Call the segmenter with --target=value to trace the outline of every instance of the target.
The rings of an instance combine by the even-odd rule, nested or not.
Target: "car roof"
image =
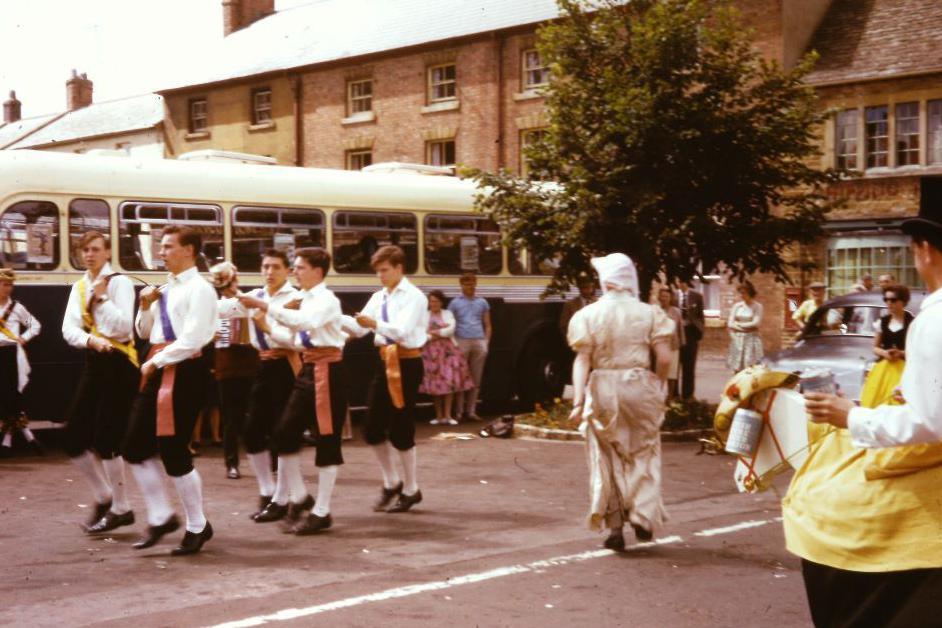
[[[839,296],[825,302],[823,307],[829,307],[833,308],[857,306],[883,307],[884,303],[881,291],[877,289],[869,292],[863,292],[851,293]],[[906,309],[910,310],[917,309],[922,300],[927,296],[925,290],[918,289],[911,289],[911,297]]]

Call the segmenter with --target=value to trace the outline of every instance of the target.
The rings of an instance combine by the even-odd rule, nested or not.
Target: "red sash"
[[[342,352],[339,348],[329,347],[306,349],[301,355],[304,363],[313,365],[313,376],[315,396],[315,409],[319,435],[328,436],[334,433],[333,426],[330,391],[329,364],[342,361]]]

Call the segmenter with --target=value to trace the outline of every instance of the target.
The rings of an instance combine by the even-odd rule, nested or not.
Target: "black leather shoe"
[[[116,514],[109,510],[98,522],[86,529],[86,533],[91,534],[98,534],[110,531],[123,526],[131,525],[135,523],[135,518],[132,510],[122,514]]]
[[[304,514],[311,511],[315,504],[315,500],[309,493],[301,503],[289,503],[288,510],[286,517],[289,521],[294,522],[300,521]]]
[[[213,529],[208,520],[202,531],[198,533],[186,532],[179,546],[170,551],[172,556],[178,556],[194,554],[199,552],[204,544],[213,537]]]
[[[257,516],[261,514],[272,500],[272,496],[263,496],[265,495],[259,497],[259,509],[251,514],[249,515],[250,519],[254,520]]]
[[[632,528],[633,528],[636,539],[640,542],[647,542],[653,540],[653,532],[639,525],[632,524]]]
[[[237,467],[229,467],[227,471],[227,476],[226,474],[227,479],[231,479],[233,480],[240,479],[241,475]]]
[[[376,501],[372,509],[377,512],[384,511],[388,508],[392,501],[397,495],[401,495],[404,483],[400,482],[397,485],[390,489],[383,487],[380,498]]]
[[[311,512],[307,517],[293,528],[293,533],[301,536],[317,534],[326,530],[332,526],[332,518],[329,513],[323,517],[317,515]]]
[[[625,548],[625,540],[621,529],[612,529],[611,534],[606,539],[603,545],[607,549],[618,551],[623,551]]]
[[[148,526],[146,536],[133,544],[133,548],[139,550],[149,548],[153,546],[166,534],[176,531],[181,526],[177,517],[174,513],[164,524],[156,526]]]
[[[422,495],[419,489],[415,494],[410,496],[400,492],[400,494],[396,504],[387,510],[388,513],[400,513],[408,511],[412,506],[421,502],[422,500]]]
[[[273,501],[268,503],[265,507],[254,519],[256,523],[261,523],[278,521],[284,518],[288,512],[288,505],[280,505]]]
[[[110,510],[112,503],[110,500],[108,502],[102,503],[96,503],[93,511],[89,519],[88,523],[84,525],[86,531],[98,523]]]

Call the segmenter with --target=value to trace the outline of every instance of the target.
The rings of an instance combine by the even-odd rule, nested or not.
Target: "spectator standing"
[[[594,279],[588,274],[582,273],[577,280],[577,286],[579,295],[567,300],[564,305],[561,314],[559,324],[562,335],[566,337],[570,320],[575,313],[584,307],[596,301],[597,297],[596,292],[596,285]]]
[[[873,352],[878,357],[878,361],[868,374],[861,392],[860,405],[866,408],[875,408],[882,404],[893,403],[894,392],[900,384],[905,364],[906,350],[906,336],[914,317],[905,309],[910,299],[910,291],[906,286],[892,285],[883,290],[883,296],[889,313],[876,322]]]
[[[681,349],[680,356],[681,370],[681,394],[684,399],[693,399],[695,392],[695,377],[698,345],[704,334],[705,321],[704,316],[704,302],[702,294],[692,289],[687,281],[678,281],[677,301],[682,317],[685,342]]]
[[[885,292],[889,287],[896,285],[896,277],[892,274],[881,274],[878,279],[878,286],[881,292]]]
[[[449,303],[448,309],[454,316],[456,320],[455,338],[458,346],[468,363],[474,387],[457,396],[456,413],[460,415],[460,420],[478,420],[476,408],[492,330],[490,311],[489,305],[485,299],[475,296],[477,281],[475,274],[469,272],[462,275],[460,282],[462,293]]]
[[[763,346],[759,331],[763,314],[763,307],[755,298],[757,294],[756,290],[752,283],[746,280],[738,288],[741,299],[733,305],[728,320],[728,327],[731,339],[726,366],[735,373],[760,362],[763,356]]]
[[[860,278],[857,283],[852,286],[851,291],[853,293],[864,293],[869,292],[874,288],[873,279],[871,273],[865,273]]]
[[[685,342],[684,333],[683,317],[679,309],[672,304],[673,294],[669,287],[664,286],[658,291],[658,300],[661,308],[667,316],[674,324],[674,333],[671,338],[670,347],[671,361],[667,376],[668,390],[668,398],[675,398],[678,394],[678,382],[680,367],[680,353]]]
[[[816,310],[823,305],[826,293],[826,285],[822,282],[814,282],[809,285],[809,298],[802,303],[793,314],[792,318],[802,331],[809,319]]]
[[[435,409],[435,418],[429,422],[433,425],[455,425],[459,422],[452,415],[453,400],[456,394],[460,395],[474,386],[467,362],[454,338],[456,323],[454,315],[444,307],[446,300],[444,294],[438,290],[433,290],[428,294],[429,313],[428,333],[429,339],[422,351],[424,367],[424,376],[419,392],[432,396]]]

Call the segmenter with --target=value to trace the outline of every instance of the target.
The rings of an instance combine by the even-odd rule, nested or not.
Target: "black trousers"
[[[320,434],[316,417],[316,392],[314,382],[314,374],[317,367],[312,364],[305,364],[295,382],[284,412],[274,431],[275,447],[279,453],[290,454],[297,453],[301,449],[303,432],[313,424],[312,432],[316,439],[316,466],[320,467],[343,464],[341,447],[343,430],[348,404],[348,389],[345,369],[342,362],[328,363],[332,427],[333,434],[327,435]]]
[[[698,348],[699,341],[691,341],[689,334],[698,334],[696,327],[688,326],[684,329],[688,335],[688,339],[680,350],[681,376],[681,393],[683,398],[693,398],[695,391],[695,379]]]
[[[878,573],[848,571],[802,560],[802,571],[813,622],[817,628],[865,628],[917,628],[942,625],[942,568],[924,569]]]
[[[110,459],[121,453],[120,449],[124,439],[130,411],[140,380],[140,372],[130,361],[126,355],[116,350],[109,353],[100,353],[87,349],[85,364],[70,410],[64,430],[64,449],[71,458],[93,449],[102,459]]]
[[[375,375],[368,394],[368,411],[364,434],[366,442],[371,445],[380,444],[388,439],[397,450],[405,451],[415,446],[415,407],[418,395],[418,390],[423,378],[424,370],[422,357],[414,358],[400,359],[404,405],[402,409],[394,408],[389,394],[384,364],[380,363],[375,370]]]
[[[21,395],[18,389],[17,347],[13,345],[0,347],[0,420],[7,419],[19,416],[21,409]]]
[[[207,390],[212,383],[206,358],[200,357],[177,364],[173,390],[174,424],[175,435],[167,437],[158,437],[156,433],[157,397],[164,370],[158,370],[148,381],[143,391],[139,392],[134,400],[123,448],[125,459],[132,464],[137,464],[159,454],[169,476],[178,477],[188,474],[193,468],[189,444],[197,418],[204,406]]]
[[[293,387],[295,376],[288,359],[263,360],[252,385],[250,396],[248,417],[243,436],[246,451],[251,454],[260,452],[270,448],[273,429],[283,413]]]
[[[254,376],[224,379],[217,382],[218,388],[220,419],[222,423],[223,447],[226,468],[239,466],[239,441],[246,423],[248,414],[248,407]]]

